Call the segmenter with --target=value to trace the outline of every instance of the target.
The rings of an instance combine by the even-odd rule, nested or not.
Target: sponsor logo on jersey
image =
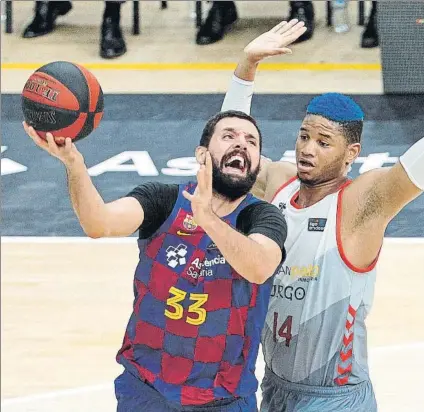
[[[287,207],[285,202],[281,202],[278,204],[278,208],[282,211],[282,214],[284,214],[286,210]]]
[[[216,250],[218,249],[215,243],[213,242],[212,242],[207,246],[207,250]]]
[[[177,233],[177,235],[182,236],[190,236],[193,234],[191,233],[187,233],[180,230],[178,230]]]
[[[309,218],[308,223],[308,231],[317,232],[323,232],[325,228],[327,220],[326,218]]]
[[[317,280],[319,273],[320,269],[319,265],[313,265],[312,264],[305,266],[282,266],[280,269],[279,274],[290,276],[292,278],[297,278],[297,280],[304,282],[308,282],[312,280]]]
[[[213,276],[212,266],[226,264],[226,259],[222,256],[218,256],[211,259],[206,259],[202,261],[198,258],[194,259],[187,270],[187,274],[195,279],[200,277],[207,276]]]
[[[167,265],[173,268],[174,268],[181,265],[185,265],[186,263],[187,246],[183,244],[179,244],[177,247],[169,246],[166,251]]]
[[[276,285],[274,284],[272,288],[271,295],[269,296],[285,299],[292,301],[293,300],[302,300],[305,298],[306,294],[306,290],[302,287],[297,287],[280,285]]]

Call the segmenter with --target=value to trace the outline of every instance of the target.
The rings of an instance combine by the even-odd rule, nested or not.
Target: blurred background
[[[263,153],[272,159],[294,159],[294,142],[309,99],[322,92],[342,92],[354,98],[366,112],[362,152],[352,170],[352,178],[371,169],[393,165],[408,147],[424,135],[424,2],[414,1],[403,2],[385,1],[132,1],[120,2],[88,1],[1,1],[1,46],[2,304],[2,408],[6,412],[37,411],[115,411],[113,380],[121,371],[114,361],[132,305],[132,276],[138,259],[135,238],[91,241],[84,237],[68,198],[65,172],[60,162],[37,149],[22,128],[21,92],[27,79],[40,65],[61,60],[82,64],[96,75],[105,93],[105,113],[99,128],[76,145],[85,157],[92,180],[106,201],[114,200],[145,181],[180,182],[194,178],[193,153],[206,120],[220,110],[223,98],[242,50],[253,39],[288,17],[303,19],[308,29],[301,41],[292,46],[293,55],[269,59],[259,65],[251,114],[257,118],[264,135]],[[424,234],[424,198],[419,198],[406,207],[389,225],[379,265],[374,308],[368,320],[371,373],[381,411],[420,411],[420,372],[424,366],[423,300]],[[258,359],[257,378],[263,376],[263,362]]]

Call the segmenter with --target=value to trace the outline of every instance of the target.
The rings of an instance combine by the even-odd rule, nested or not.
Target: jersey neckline
[[[347,179],[344,183],[340,185],[336,191],[323,197],[321,200],[312,205],[306,207],[302,207],[295,202],[298,198],[300,190],[300,188],[297,189],[290,199],[290,205],[295,209],[299,211],[304,210],[309,210],[317,205],[318,205],[329,196],[332,195],[336,195],[343,189],[351,183],[352,181],[351,179]]]

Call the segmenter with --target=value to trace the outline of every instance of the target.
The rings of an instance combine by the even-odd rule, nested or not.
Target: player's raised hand
[[[25,122],[23,122],[23,126],[25,131],[28,135],[34,142],[37,146],[48,152],[51,155],[59,159],[67,166],[71,165],[75,160],[83,160],[83,156],[81,154],[77,149],[71,138],[59,137],[55,137],[50,133],[46,133],[46,141],[38,135],[34,128],[30,126]]]
[[[245,47],[244,51],[250,61],[254,62],[258,62],[266,58],[273,56],[287,54],[291,54],[291,49],[286,48],[303,34],[307,29],[305,26],[303,21],[298,21],[296,18],[289,21],[283,21],[274,27],[272,29],[256,38]]]
[[[209,151],[206,151],[205,156],[205,162],[201,164],[197,174],[197,186],[193,194],[188,193],[187,191],[183,191],[183,196],[191,202],[193,217],[197,224],[201,226],[204,224],[205,220],[209,218],[213,214],[212,207],[212,196],[213,192],[212,187],[212,159]]]

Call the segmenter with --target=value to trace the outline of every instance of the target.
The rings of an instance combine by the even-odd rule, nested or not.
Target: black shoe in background
[[[236,7],[233,1],[214,1],[212,6],[205,21],[200,28],[196,36],[196,43],[199,45],[205,45],[215,43],[223,38],[226,30],[230,25],[236,21],[238,17]]]
[[[379,46],[379,41],[377,23],[377,2],[373,1],[372,5],[372,9],[368,20],[367,25],[362,35],[361,42],[361,48],[373,48]]]
[[[126,53],[127,50],[120,26],[119,20],[111,17],[104,17],[101,30],[100,55],[103,58],[109,59],[118,57]]]
[[[315,26],[314,13],[314,9],[312,1],[291,1],[290,4],[291,9],[288,21],[292,19],[297,19],[304,22],[307,29],[294,43],[298,43],[306,41],[310,39],[313,35],[314,30]]]
[[[55,22],[58,16],[62,16],[68,13],[72,8],[72,3],[69,1],[35,1],[35,14],[33,20],[25,29],[22,35],[23,38],[32,38],[45,35],[53,31],[55,27]]]

